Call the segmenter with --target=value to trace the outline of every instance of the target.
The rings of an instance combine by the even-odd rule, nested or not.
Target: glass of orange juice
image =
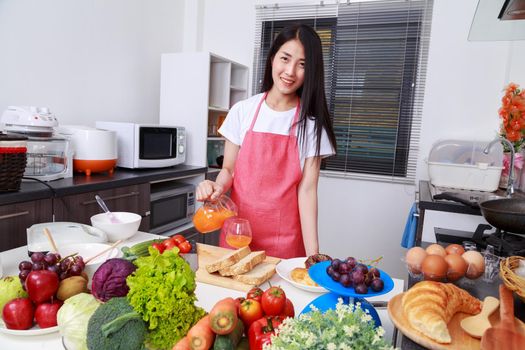
[[[228,245],[234,248],[241,248],[247,246],[251,243],[252,239],[252,232],[250,224],[248,220],[243,218],[235,217],[231,217],[226,219],[223,226],[222,231],[225,236],[225,240]]]
[[[193,218],[193,222],[195,229],[201,233],[209,233],[221,229],[225,220],[230,217],[236,216],[238,212],[236,204],[228,197],[224,195],[215,201],[205,201],[203,205],[198,209]]]

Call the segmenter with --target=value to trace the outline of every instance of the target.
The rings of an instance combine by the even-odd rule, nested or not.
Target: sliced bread
[[[235,250],[221,258],[205,266],[208,273],[212,273],[228,267],[235,264],[239,261],[245,257],[250,254],[251,250],[248,246]]]
[[[260,285],[272,277],[275,273],[276,264],[268,263],[261,263],[254,268],[249,272],[244,274],[233,276],[233,279],[250,285],[256,285],[256,286]]]
[[[233,265],[219,270],[220,276],[233,276],[243,274],[252,270],[255,266],[264,261],[265,257],[266,259],[265,251],[255,251],[257,252],[252,252]]]

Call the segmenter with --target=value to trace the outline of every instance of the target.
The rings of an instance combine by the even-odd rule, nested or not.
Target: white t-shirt
[[[238,102],[231,108],[219,131],[226,139],[235,144],[241,146],[246,133],[249,129],[259,103],[264,94],[258,94],[245,100]],[[253,131],[258,132],[264,132],[283,135],[288,135],[295,114],[296,108],[291,109],[287,111],[273,111],[264,101],[261,106],[258,117],[255,123]],[[303,170],[305,159],[315,156],[316,146],[316,137],[314,131],[314,120],[307,119],[306,143],[301,147],[301,141],[298,146],[301,168]],[[334,150],[331,146],[326,132],[323,128],[320,147],[320,157],[326,157],[335,154]],[[297,126],[297,132],[300,130]]]

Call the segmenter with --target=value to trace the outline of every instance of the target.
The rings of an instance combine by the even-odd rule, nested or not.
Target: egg
[[[447,279],[452,282],[457,280],[464,276],[467,270],[468,265],[461,255],[453,254],[449,254],[444,258],[447,263],[448,267],[447,274]]]
[[[414,274],[420,274],[421,272],[421,266],[423,261],[427,255],[426,251],[423,248],[419,247],[414,247],[410,249],[406,252],[405,259],[406,263],[409,271],[410,272]]]
[[[424,279],[427,280],[441,281],[446,277],[448,269],[448,265],[444,258],[440,255],[428,254],[423,261],[421,269],[424,275]]]
[[[468,265],[466,273],[466,277],[470,279],[475,279],[479,277],[484,273],[485,269],[485,262],[483,256],[478,252],[473,250],[471,251],[467,251],[461,255]]]
[[[461,255],[465,252],[464,247],[458,244],[449,244],[445,249],[446,253],[449,254],[454,254]]]
[[[445,250],[441,245],[437,244],[430,244],[426,249],[427,254],[432,255],[438,255],[444,257],[448,254],[446,252]]]

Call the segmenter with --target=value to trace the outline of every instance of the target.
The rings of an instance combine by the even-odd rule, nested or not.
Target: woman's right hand
[[[197,187],[196,192],[196,197],[197,201],[214,200],[218,199],[224,191],[223,186],[215,182],[209,180],[205,180],[200,183]]]

